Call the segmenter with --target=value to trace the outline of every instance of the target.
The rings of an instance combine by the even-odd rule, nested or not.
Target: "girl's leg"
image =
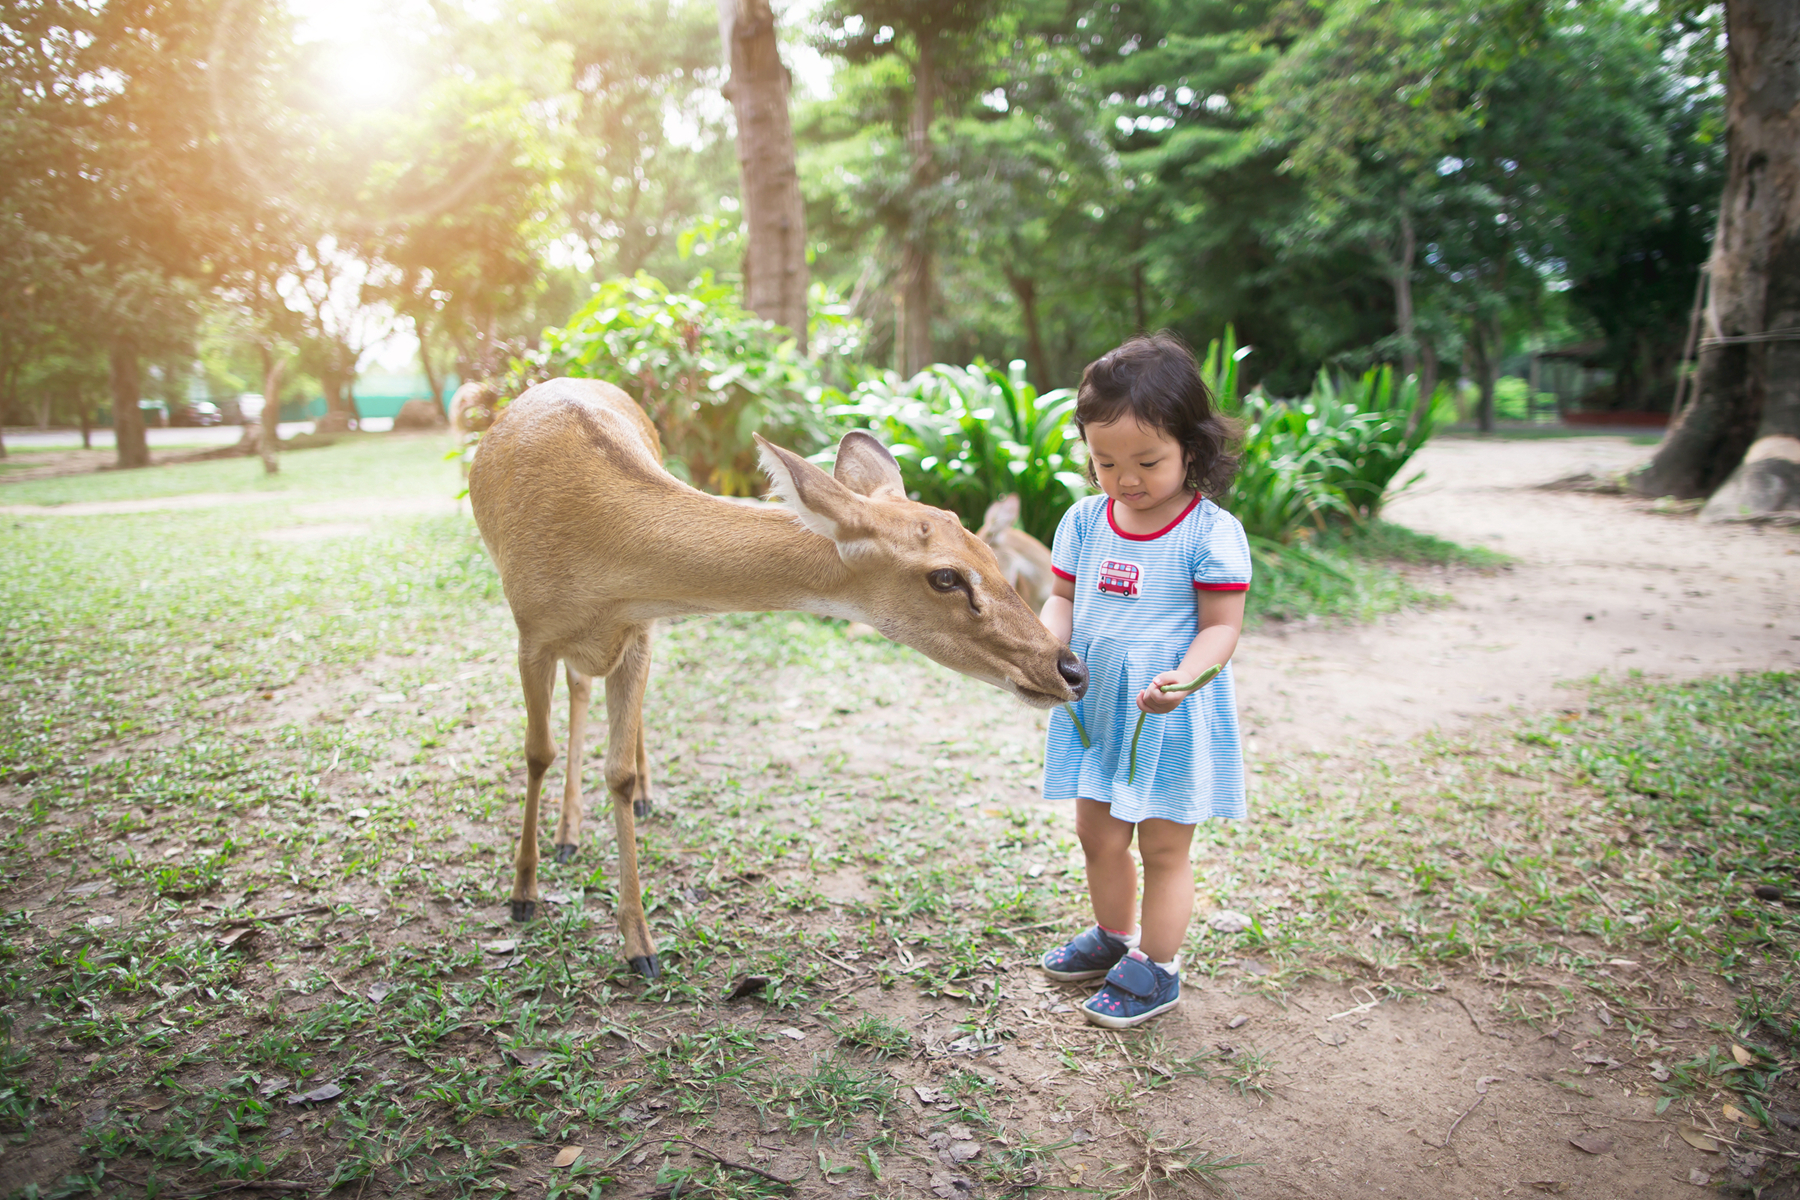
[[[1141,951],[1155,962],[1173,962],[1183,943],[1193,907],[1193,879],[1189,853],[1194,827],[1160,819],[1147,819],[1137,824],[1139,854],[1144,866]],[[1094,886],[1090,855],[1090,891]]]
[[[1111,816],[1110,805],[1085,798],[1077,799],[1076,830],[1085,854],[1087,883],[1097,923],[1105,928],[1129,934],[1136,927],[1137,870],[1130,849],[1134,825]]]

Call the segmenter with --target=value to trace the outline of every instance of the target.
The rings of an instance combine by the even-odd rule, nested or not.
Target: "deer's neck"
[[[866,619],[856,579],[831,540],[806,529],[784,507],[743,505],[696,493],[683,497],[679,522],[680,555],[658,554],[661,578],[646,580],[658,611],[652,615],[716,612],[797,611],[855,620]]]

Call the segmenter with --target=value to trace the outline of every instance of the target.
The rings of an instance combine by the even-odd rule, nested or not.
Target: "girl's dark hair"
[[[1187,486],[1213,499],[1228,490],[1240,461],[1234,447],[1239,435],[1238,423],[1218,411],[1191,349],[1174,333],[1162,331],[1134,337],[1086,366],[1077,394],[1074,421],[1085,442],[1089,424],[1108,424],[1129,414],[1143,427],[1163,430],[1181,446],[1187,465]],[[1086,470],[1090,485],[1100,486],[1090,456]]]

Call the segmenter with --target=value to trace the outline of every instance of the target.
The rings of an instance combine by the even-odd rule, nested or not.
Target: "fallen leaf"
[[[585,1148],[580,1146],[565,1146],[559,1151],[554,1160],[553,1165],[558,1168],[565,1168],[570,1166],[585,1153]]]
[[[1094,1135],[1084,1127],[1077,1126],[1072,1132],[1070,1136],[1070,1142],[1077,1144],[1084,1143],[1094,1140]]]
[[[1549,1193],[1559,1194],[1567,1190],[1569,1184],[1553,1180],[1537,1180],[1530,1183],[1531,1187],[1536,1190]]]
[[[1343,1045],[1348,1039],[1344,1035],[1335,1031],[1329,1032],[1320,1030],[1315,1032],[1316,1040],[1325,1045],[1335,1047]]]
[[[1602,1155],[1611,1153],[1613,1149],[1613,1143],[1611,1138],[1594,1133],[1569,1138],[1570,1143],[1577,1148],[1590,1155]]]
[[[1767,1161],[1766,1155],[1754,1152],[1743,1152],[1733,1151],[1729,1156],[1731,1167],[1743,1179],[1752,1179],[1761,1171]]]
[[[1232,1017],[1227,1023],[1227,1027],[1234,1030],[1240,1028],[1248,1022],[1250,1018],[1247,1015],[1239,1014]]]
[[[796,1028],[788,1027],[778,1031],[780,1035],[797,1041],[805,1039],[806,1035],[804,1032]]]
[[[488,953],[496,955],[507,955],[516,951],[517,943],[516,939],[498,939],[483,944],[482,948]]]
[[[1705,1131],[1693,1125],[1684,1125],[1678,1127],[1677,1131],[1684,1141],[1698,1150],[1709,1153],[1719,1153],[1721,1148],[1720,1143]]]
[[[1732,1055],[1738,1064],[1748,1068],[1756,1063],[1756,1056],[1743,1046],[1734,1043],[1731,1049]]]
[[[1595,1011],[1601,1023],[1609,1027],[1615,1022],[1613,1016],[1605,1005],[1599,1005]]]
[[[1477,1079],[1476,1089],[1479,1094],[1485,1095],[1490,1084],[1502,1082],[1504,1078],[1493,1076],[1484,1076]]]
[[[286,1102],[290,1105],[297,1105],[313,1103],[322,1103],[337,1098],[343,1094],[343,1089],[335,1084],[326,1084],[307,1092],[289,1096]]]
[[[1251,927],[1252,919],[1246,914],[1232,910],[1222,909],[1207,916],[1207,926],[1220,932],[1229,933],[1241,932]]]
[[[1711,1177],[1710,1173],[1697,1168],[1691,1168],[1689,1173],[1688,1180],[1692,1185],[1703,1187],[1709,1187],[1711,1183]]]
[[[1665,1082],[1672,1078],[1672,1073],[1667,1066],[1658,1060],[1653,1060],[1650,1066],[1651,1077],[1658,1082]]]
[[[225,949],[229,949],[256,936],[259,931],[255,925],[238,926],[221,934],[216,939],[217,945]]]
[[[959,1200],[974,1193],[974,1183],[965,1177],[946,1172],[940,1171],[930,1175],[930,1185],[932,1192],[942,1200]]]
[[[1237,964],[1240,969],[1249,974],[1256,976],[1265,976],[1270,973],[1270,969],[1256,960],[1248,959],[1240,959]]]
[[[750,995],[762,992],[772,981],[769,976],[752,974],[744,977],[735,984],[726,996],[726,1002],[736,1001]]]
[[[1609,1070],[1617,1069],[1622,1065],[1618,1060],[1602,1055],[1591,1055],[1583,1058],[1583,1062],[1592,1066],[1602,1066]]]
[[[93,896],[113,886],[110,880],[98,880],[70,887],[65,894],[71,896]]]
[[[540,1048],[522,1047],[508,1047],[505,1052],[521,1065],[528,1067],[534,1067],[551,1057],[551,1052]]]
[[[160,1111],[168,1106],[170,1100],[160,1097],[156,1097],[139,1101],[137,1106],[146,1111]]]
[[[968,1126],[961,1124],[953,1124],[942,1130],[951,1141],[970,1140],[976,1136]]]
[[[1722,1106],[1722,1114],[1729,1120],[1753,1127],[1760,1127],[1760,1122],[1755,1117],[1731,1104],[1727,1103]]]
[[[922,1104],[932,1104],[937,1102],[943,1097],[942,1090],[921,1085],[913,1085],[912,1089]]]
[[[365,994],[370,1001],[379,1004],[392,994],[393,989],[390,985],[383,983],[375,983],[368,988]]]
[[[271,1096],[290,1087],[293,1081],[287,1077],[273,1077],[263,1082],[258,1089],[259,1094],[266,1098]]]

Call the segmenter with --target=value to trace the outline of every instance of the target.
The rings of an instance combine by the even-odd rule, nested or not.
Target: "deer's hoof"
[[[558,864],[566,864],[574,858],[578,848],[576,844],[570,843],[565,844],[559,843],[555,847],[554,861]]]
[[[514,900],[511,904],[511,918],[514,923],[525,923],[531,921],[534,917],[536,901],[532,900]]]
[[[647,796],[635,799],[633,803],[634,818],[639,819],[644,819],[650,816],[653,810],[652,802]]]
[[[634,971],[645,978],[653,980],[660,976],[661,970],[658,958],[654,953],[650,955],[633,957],[629,959],[629,964]]]

